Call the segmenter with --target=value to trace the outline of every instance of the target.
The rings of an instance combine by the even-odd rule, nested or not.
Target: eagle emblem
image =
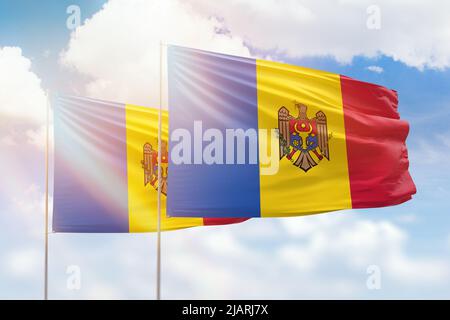
[[[160,166],[162,170],[161,173],[161,191],[165,196],[167,193],[167,184],[168,162],[168,152],[167,141],[162,141],[161,150],[161,165],[158,164],[158,148],[154,149],[150,143],[145,143],[143,147],[143,159],[141,162],[142,167],[144,170],[144,186],[149,184],[158,191],[158,170]]]
[[[294,102],[298,110],[298,117],[293,117],[285,106],[281,107],[278,112],[278,127],[279,137],[280,161],[284,156],[296,166],[306,172],[325,158],[330,161],[329,148],[329,141],[332,136],[328,134],[327,123],[327,119],[325,113],[321,111],[317,112],[315,117],[308,119],[307,110],[307,106],[301,103]]]

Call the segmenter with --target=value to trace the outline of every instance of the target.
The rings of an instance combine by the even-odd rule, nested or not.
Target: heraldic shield
[[[153,147],[150,143],[145,143],[143,147],[143,160],[141,161],[142,167],[144,170],[144,185],[145,187],[148,183],[158,191],[158,170],[160,166],[162,170],[161,175],[161,184],[162,186],[161,191],[165,196],[167,193],[167,184],[168,162],[168,147],[167,141],[162,141],[161,152],[161,166],[158,165],[158,149]]]
[[[307,110],[307,106],[301,103],[294,102],[298,110],[298,117],[293,117],[285,106],[281,107],[278,112],[278,126],[279,136],[280,158],[286,157],[289,160],[296,166],[306,172],[325,158],[330,161],[329,148],[329,141],[332,136],[328,134],[327,121],[325,113],[321,111],[317,112],[315,117],[308,119]]]

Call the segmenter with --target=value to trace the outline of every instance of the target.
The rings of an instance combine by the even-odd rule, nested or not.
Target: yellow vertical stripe
[[[129,227],[129,232],[149,232],[156,231],[157,217],[157,197],[158,193],[156,187],[149,182],[145,186],[145,179],[144,170],[142,162],[144,159],[144,145],[149,143],[154,151],[158,151],[158,109],[130,105],[126,105],[126,121],[127,155],[128,195]],[[170,218],[166,217],[166,196],[162,194],[162,217],[161,224],[162,230],[170,230],[203,225],[203,218]],[[168,134],[168,115],[167,111],[163,111],[162,124],[162,140],[167,142]],[[167,167],[163,163],[163,168]]]
[[[307,107],[307,118],[315,118],[317,112],[321,111],[326,115],[328,132],[329,160],[325,158],[319,161],[318,157],[311,152],[311,157],[318,164],[305,172],[284,156],[280,161],[277,173],[273,175],[260,175],[261,217],[272,217],[302,215],[317,213],[327,211],[351,208],[351,202],[344,123],[343,108],[339,75],[290,65],[258,60],[257,65],[258,111],[258,128],[263,129],[278,129],[278,112],[283,105],[289,112],[289,116],[297,118],[299,114],[299,108],[294,104],[301,103]],[[269,153],[270,148],[260,138],[260,171],[264,172],[270,165],[261,160],[264,155]],[[278,138],[273,142],[277,144],[276,153],[272,158],[279,158]],[[297,160],[300,151],[292,156],[293,161]],[[320,135],[323,140],[325,135]],[[274,165],[273,159],[271,165]]]

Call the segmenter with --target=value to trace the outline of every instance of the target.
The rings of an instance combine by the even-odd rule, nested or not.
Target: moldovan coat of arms
[[[161,167],[161,192],[166,195],[167,193],[167,184],[168,162],[168,149],[166,141],[162,141],[161,152],[161,165],[159,165],[158,160],[158,149],[153,147],[150,143],[145,143],[143,147],[143,159],[141,162],[142,167],[144,170],[144,186],[149,184],[158,191],[158,171]]]
[[[306,172],[325,158],[330,161],[329,146],[329,141],[331,137],[328,133],[327,122],[327,118],[324,112],[318,111],[314,118],[308,118],[307,111],[307,106],[301,103],[294,102],[298,110],[298,117],[293,117],[285,106],[281,107],[278,112],[278,128],[279,136],[280,158],[286,157],[289,160],[296,166]]]

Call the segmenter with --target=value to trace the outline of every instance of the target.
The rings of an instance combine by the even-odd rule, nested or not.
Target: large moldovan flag
[[[171,155],[169,162],[168,215],[182,217],[276,217],[304,215],[343,209],[379,207],[395,205],[408,201],[416,191],[408,170],[409,163],[405,143],[409,129],[408,123],[401,120],[397,109],[398,101],[397,92],[381,86],[359,81],[333,73],[273,62],[232,56],[173,46],[168,47],[169,113],[170,117]]]
[[[246,219],[170,218],[166,216],[167,167],[168,163],[167,142],[168,118],[167,111],[163,111],[162,120],[162,164],[158,165],[158,109],[121,104],[77,97],[58,96],[54,102],[54,121],[55,147],[53,232],[93,232],[97,233],[118,232],[149,232],[156,231],[157,218],[158,168],[162,168],[162,215],[161,226],[162,230],[169,230],[206,225],[226,224],[242,221]]]

